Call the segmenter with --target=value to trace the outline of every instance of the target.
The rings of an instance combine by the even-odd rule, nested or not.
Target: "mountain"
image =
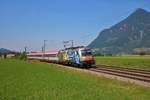
[[[4,54],[7,53],[5,54],[12,53],[12,51],[4,48],[0,48],[0,53],[2,54]]]
[[[98,48],[106,52],[113,53],[129,53],[133,51],[133,49],[138,48],[150,48],[150,12],[147,11],[143,9],[139,8],[138,8],[130,15],[125,19],[118,23],[108,29],[104,29],[104,30],[100,32],[98,37],[87,46],[93,48]]]

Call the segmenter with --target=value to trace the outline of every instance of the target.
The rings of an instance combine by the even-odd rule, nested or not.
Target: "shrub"
[[[21,60],[26,60],[27,59],[26,52],[19,52],[15,54],[15,58]]]

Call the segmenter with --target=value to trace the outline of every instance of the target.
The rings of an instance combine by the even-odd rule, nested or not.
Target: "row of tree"
[[[27,60],[26,52],[18,52],[15,54],[15,58],[21,60]]]
[[[123,55],[128,53],[122,53],[124,52],[114,54],[107,52],[103,51],[100,49],[94,49],[93,51],[93,55],[96,56],[108,56],[119,55]],[[134,51],[129,53],[127,54],[141,55],[150,55],[150,48],[136,48],[132,50]]]
[[[137,48],[133,50],[133,54],[144,55],[150,55],[150,48]]]
[[[12,54],[15,56],[7,57],[11,54],[9,53],[0,53],[0,58],[4,59],[9,58],[13,58],[22,60],[26,60],[27,59],[26,52],[17,52]]]

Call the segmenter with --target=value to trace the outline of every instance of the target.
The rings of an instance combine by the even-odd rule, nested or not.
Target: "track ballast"
[[[97,65],[97,67],[95,68],[89,68],[90,72],[91,71],[102,73],[113,75],[123,77],[132,79],[146,82],[150,83],[150,71],[148,70],[135,69],[125,68],[117,67],[105,66],[101,65]]]

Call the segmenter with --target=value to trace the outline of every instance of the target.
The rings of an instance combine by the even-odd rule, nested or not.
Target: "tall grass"
[[[132,84],[120,82],[115,80],[108,79],[101,77],[101,78],[81,72],[74,71],[61,68],[56,65],[52,64],[37,62],[26,61],[14,60],[0,60],[0,100],[149,100],[150,96],[150,88],[146,88]]]
[[[119,56],[105,57],[99,57],[101,56],[97,57],[96,58],[96,64],[100,65],[98,64],[108,65],[117,66],[131,68],[133,68],[146,69],[150,70],[150,56],[133,56],[127,55],[129,56]]]

